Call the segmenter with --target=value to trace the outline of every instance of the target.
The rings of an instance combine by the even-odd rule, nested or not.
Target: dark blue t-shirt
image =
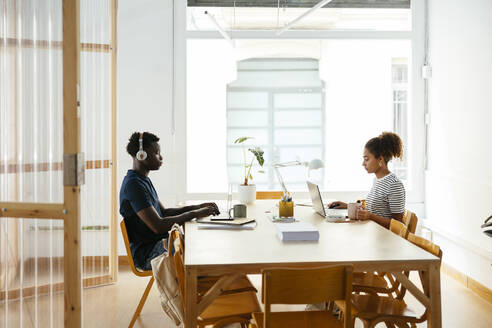
[[[124,179],[120,191],[120,213],[124,219],[129,238],[132,255],[136,266],[142,268],[148,256],[152,250],[156,242],[168,237],[168,233],[162,234],[156,234],[140,219],[136,213],[145,208],[153,206],[159,215],[163,218],[159,204],[158,196],[152,183],[148,177],[144,176],[133,170],[128,170],[127,174]]]

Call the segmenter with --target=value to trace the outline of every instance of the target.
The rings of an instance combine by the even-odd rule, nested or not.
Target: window
[[[242,149],[232,143],[237,137],[246,136],[256,137],[251,143],[265,149],[265,174],[254,174],[254,182],[261,189],[280,189],[271,167],[272,163],[299,159],[303,161],[319,158],[325,162],[325,169],[312,171],[312,176],[325,191],[368,191],[374,178],[361,167],[363,147],[368,140],[384,131],[397,131],[405,139],[407,121],[404,117],[408,105],[402,103],[409,88],[395,90],[396,86],[403,87],[402,83],[393,83],[394,64],[410,59],[410,40],[237,40],[235,49],[225,40],[204,40],[188,40],[187,101],[187,191],[191,193],[225,192],[228,183],[241,182]],[[305,180],[306,171],[303,167],[281,168],[281,173],[290,191],[306,191]],[[402,106],[406,109],[395,111],[394,106]],[[398,96],[397,101],[392,98],[394,91]],[[235,58],[246,58],[237,62]]]
[[[407,179],[407,154],[406,154],[408,134],[407,129],[408,124],[407,119],[408,95],[408,67],[406,58],[395,58],[392,62],[392,88],[393,110],[393,131],[401,137],[404,149],[404,157],[402,161],[394,160],[392,163],[392,170],[401,180],[406,181]]]
[[[319,60],[303,58],[265,58],[243,60],[238,63],[236,80],[227,85],[227,155],[229,182],[237,184],[241,182],[243,166],[243,146],[232,143],[239,137],[246,136],[255,138],[247,144],[261,147],[265,152],[265,174],[255,174],[252,182],[261,190],[280,190],[280,186],[271,165],[273,163],[293,161],[309,161],[315,158],[324,159],[324,92],[323,83],[319,77]],[[305,168],[298,166],[281,168],[281,173],[289,190],[293,190],[305,188]],[[317,175],[317,183],[323,183],[323,176]]]
[[[269,60],[310,59],[318,62],[319,80],[322,84],[323,106],[321,154],[326,168],[310,172],[322,190],[342,199],[363,196],[371,186],[373,178],[361,167],[363,147],[368,140],[384,131],[394,131],[401,135],[404,146],[404,162],[393,161],[391,168],[405,183],[409,203],[421,203],[423,199],[423,112],[423,82],[420,76],[419,58],[424,58],[423,31],[413,26],[423,26],[424,0],[405,0],[397,1],[377,0],[366,3],[341,0],[315,11],[279,36],[275,32],[319,1],[282,2],[187,0],[188,6],[180,6],[181,18],[178,29],[186,29],[186,46],[177,45],[177,55],[186,55],[187,63],[179,64],[176,74],[179,80],[186,73],[186,92],[177,89],[178,104],[186,103],[186,115],[178,116],[178,138],[181,130],[187,131],[179,147],[187,152],[179,158],[186,162],[186,168],[178,168],[178,181],[185,182],[179,190],[184,199],[213,199],[226,192],[228,181],[240,181],[239,174],[232,172],[235,165],[241,164],[241,153],[234,155],[232,128],[259,132],[253,143],[258,144],[264,137],[269,143],[265,143],[265,156],[269,164],[282,158],[277,145],[267,138],[278,130],[273,117],[258,108],[246,115],[251,120],[247,122],[230,115],[231,111],[244,109],[228,109],[230,92],[242,75],[241,66],[246,61],[268,58]],[[296,183],[306,175],[300,166],[297,173],[281,170],[290,191],[305,192],[302,197],[308,197],[304,183]],[[267,164],[264,175],[256,174],[254,182],[265,188],[276,189],[276,177]],[[297,150],[286,154],[293,157],[309,158]],[[271,106],[271,94],[267,93],[262,106]],[[226,41],[223,37],[224,30],[233,40]],[[249,126],[237,126],[238,120],[242,123]],[[214,16],[205,15],[206,10]]]

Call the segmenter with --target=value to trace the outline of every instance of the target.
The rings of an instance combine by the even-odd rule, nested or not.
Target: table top
[[[366,263],[370,262],[399,263],[426,263],[439,261],[439,259],[372,221],[361,221],[349,223],[330,223],[314,212],[313,207],[296,206],[294,212],[295,217],[300,221],[312,223],[320,232],[319,241],[299,241],[283,242],[278,238],[274,224],[264,212],[274,209],[276,200],[257,200],[253,205],[249,205],[247,211],[248,217],[256,219],[258,226],[253,230],[214,230],[198,229],[198,222],[187,222],[185,228],[186,242],[185,265],[190,267],[213,266],[227,266],[269,264],[332,263]]]

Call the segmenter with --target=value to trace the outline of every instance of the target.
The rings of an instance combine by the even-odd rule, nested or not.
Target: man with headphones
[[[164,252],[167,245],[168,232],[175,223],[182,224],[194,218],[199,218],[219,214],[218,206],[214,203],[207,203],[179,208],[165,208],[159,200],[155,189],[148,175],[150,171],[158,170],[162,164],[163,159],[160,152],[159,138],[151,133],[146,132],[140,133],[135,131],[130,138],[127,147],[127,152],[133,157],[133,168],[129,170],[123,181],[120,191],[120,213],[124,218],[129,237],[131,249],[135,264],[139,268],[145,270],[151,270],[151,260]]]

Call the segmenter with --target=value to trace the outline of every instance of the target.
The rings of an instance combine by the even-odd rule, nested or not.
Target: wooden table
[[[352,264],[355,271],[373,271],[400,272],[404,270],[424,270],[429,272],[430,280],[430,295],[428,299],[410,280],[400,281],[408,290],[429,308],[429,328],[441,328],[440,262],[438,258],[371,221],[352,223],[328,223],[310,207],[295,206],[295,215],[299,220],[312,223],[319,229],[320,237],[318,242],[281,242],[277,236],[274,225],[264,212],[274,207],[274,202],[270,200],[258,201],[254,204],[248,207],[248,217],[257,219],[258,224],[255,230],[197,230],[197,222],[187,222],[185,228],[186,247],[185,251],[186,291],[186,300],[196,300],[197,286],[197,276],[210,275],[257,274],[263,269],[277,267],[314,267],[326,265]],[[199,305],[194,301],[185,303],[185,327],[197,327],[197,315],[217,296],[224,284],[230,283],[230,279],[221,279],[208,298],[204,297]]]

